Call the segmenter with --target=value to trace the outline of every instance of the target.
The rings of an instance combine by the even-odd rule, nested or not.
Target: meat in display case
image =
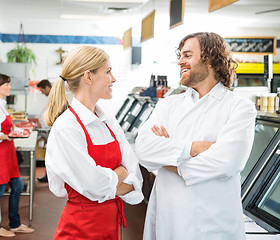
[[[254,143],[250,157],[241,175],[242,188],[241,193],[244,213],[248,216],[269,233],[280,233],[280,129],[280,119],[279,115],[274,117],[269,117],[258,115],[256,123]]]

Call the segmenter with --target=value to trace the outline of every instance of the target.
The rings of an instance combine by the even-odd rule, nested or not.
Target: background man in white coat
[[[156,178],[149,201],[146,217],[144,233],[144,239],[171,240],[242,240],[246,238],[245,233],[240,195],[240,173],[244,167],[249,156],[253,142],[256,111],[253,103],[247,99],[240,97],[228,89],[235,78],[234,70],[238,64],[233,60],[224,39],[215,33],[202,32],[191,34],[182,39],[178,48],[178,62],[181,72],[181,84],[187,87],[186,93],[171,96],[159,101],[151,116],[139,131],[136,141],[136,150],[141,164],[150,171],[158,170]]]
[[[37,85],[37,86],[43,95],[44,94],[47,98],[49,95],[50,91],[52,87],[52,86],[51,82],[47,79],[42,79]],[[45,109],[43,109],[39,116],[40,122],[42,128],[49,129],[49,127],[45,124],[44,117]],[[47,181],[48,183],[47,173],[46,171],[45,176],[36,179],[40,182],[46,183]],[[42,138],[46,139],[48,138],[48,134],[40,133],[40,136],[39,134],[38,139],[44,137]]]

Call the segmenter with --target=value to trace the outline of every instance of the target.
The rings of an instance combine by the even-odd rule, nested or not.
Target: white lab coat
[[[159,102],[148,120],[139,131],[135,147],[141,164],[150,171],[158,170],[156,178],[150,198],[145,221],[144,240],[245,240],[245,233],[240,195],[240,173],[244,167],[249,156],[253,142],[256,111],[252,102],[226,89],[222,84],[218,83],[209,93],[200,99],[197,92],[189,87],[185,93],[168,97]],[[194,157],[190,156],[191,145],[193,141],[205,141],[216,142],[208,150]],[[160,137],[153,134],[151,130],[152,125],[162,126],[166,128],[170,138]],[[164,166],[177,166],[179,175],[162,167]]]
[[[68,195],[64,186],[65,182],[82,195],[93,201],[103,202],[109,199],[115,198],[118,181],[118,176],[112,169],[103,167],[96,165],[95,160],[88,155],[87,144],[85,134],[73,113],[68,108],[55,122],[51,129],[48,140],[45,160],[46,164],[49,186],[50,190],[58,197],[64,197]],[[96,111],[99,118],[75,98],[73,98],[71,105],[85,126],[91,138],[93,144],[98,145],[106,144],[115,140],[114,139],[105,124],[106,122],[115,135],[119,143],[122,156],[122,164],[127,170],[129,175],[123,182],[134,185],[134,190],[120,197],[126,202],[132,204],[139,204],[143,199],[143,195],[141,190],[142,184],[142,177],[139,168],[138,160],[126,139],[123,132],[116,119],[112,116],[107,115],[96,105]]]

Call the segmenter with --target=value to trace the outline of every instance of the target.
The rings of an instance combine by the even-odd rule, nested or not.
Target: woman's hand
[[[155,125],[151,128],[151,129],[154,134],[158,136],[165,136],[163,137],[169,138],[169,136],[167,132],[167,131],[163,126],[159,127]]]
[[[129,192],[134,190],[134,189],[133,185],[128,185],[130,184],[123,183],[124,179],[128,176],[128,172],[126,168],[123,166],[121,165],[115,169],[114,170],[118,176],[118,183],[117,188],[116,195],[123,195]]]
[[[120,165],[120,166],[114,169],[114,171],[118,176],[118,182],[117,189],[123,181],[128,175],[128,171],[127,170],[124,166]]]
[[[117,188],[116,196],[117,195],[119,196],[124,195],[134,190],[134,189],[133,185],[127,184],[122,182]]]
[[[12,139],[7,136],[9,135],[3,134],[0,135],[0,140],[6,140],[11,141]]]
[[[168,170],[177,174],[178,174],[178,170],[177,167],[173,166],[164,166],[164,168]]]

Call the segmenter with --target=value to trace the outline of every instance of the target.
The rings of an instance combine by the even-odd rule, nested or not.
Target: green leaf
[[[37,64],[36,61],[36,57],[32,50],[27,48],[25,44],[24,43],[22,44],[16,43],[16,47],[8,52],[7,55],[8,62],[13,62],[30,63],[33,67]]]

